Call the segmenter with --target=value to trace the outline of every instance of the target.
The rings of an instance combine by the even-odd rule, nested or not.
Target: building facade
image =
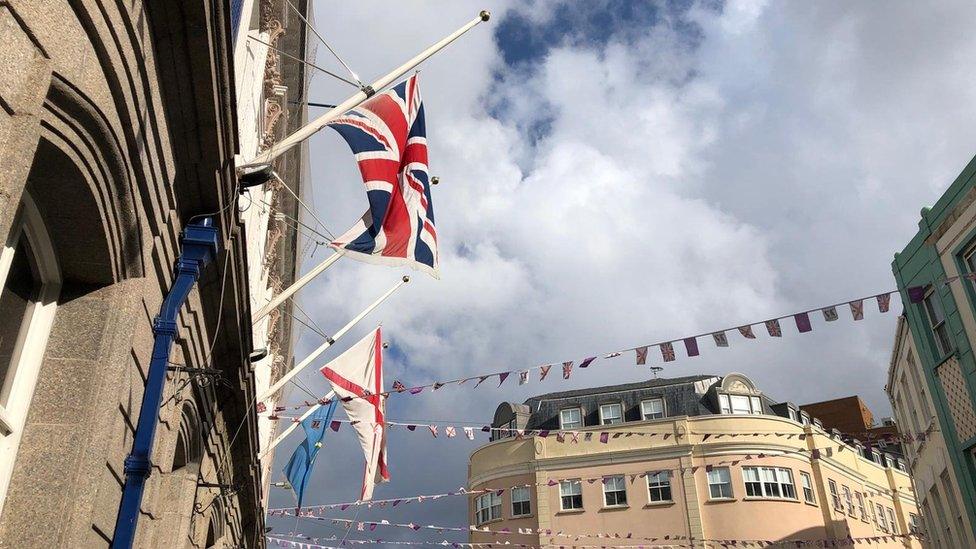
[[[528,544],[607,544],[606,536],[613,538],[611,545],[676,543],[697,547],[719,546],[729,540],[759,542],[813,541],[873,538],[877,547],[922,547],[915,534],[921,521],[908,475],[892,460],[873,461],[863,449],[823,430],[789,403],[774,403],[741,373],[723,376],[696,376],[549,394],[531,398],[523,404],[502,403],[495,413],[493,441],[475,450],[469,459],[469,490],[492,489],[504,491],[472,494],[469,503],[472,542],[502,541],[497,536],[477,529],[514,532],[504,540]]]
[[[938,470],[938,459],[945,459],[945,493],[939,494],[946,513],[942,526],[951,530],[968,529],[967,539],[972,540],[976,521],[976,433],[976,364],[972,344],[976,335],[976,289],[973,279],[964,278],[976,272],[976,159],[973,159],[932,207],[922,209],[918,232],[900,253],[895,255],[892,267],[904,305],[904,333],[900,338],[907,362],[910,355],[919,371],[919,380],[910,391],[900,384],[900,375],[891,387],[896,395],[923,394],[931,401],[931,413],[935,416],[936,443],[944,448],[944,455],[937,459],[920,450],[918,458]],[[896,399],[894,405],[910,417],[913,409],[918,413],[925,413],[921,397],[917,403],[900,405]],[[964,520],[949,515],[951,501],[959,502]],[[925,474],[918,481],[927,484]]]
[[[886,389],[901,432],[905,436],[902,444],[924,520],[926,534],[931,546],[937,548],[976,547],[976,543],[959,487],[959,479],[950,465],[945,439],[937,424],[934,407],[917,356],[905,317],[900,316],[898,322]]]
[[[303,51],[302,22],[283,31],[284,0],[109,2],[101,0],[0,0],[0,240],[0,547],[111,547],[126,473],[159,326],[153,323],[173,285],[187,224],[209,217],[216,231],[217,251],[175,316],[176,338],[168,364],[158,420],[135,538],[135,547],[262,547],[264,542],[262,463],[258,460],[263,440],[253,405],[256,393],[290,363],[289,323],[275,318],[251,333],[252,293],[262,303],[295,273],[294,232],[277,228],[272,213],[247,218],[246,202],[239,204],[236,164],[302,120],[303,110],[287,109],[285,90],[304,90],[304,74],[246,43],[248,32],[265,32],[282,50]],[[301,149],[278,163],[279,173],[298,189]],[[294,205],[272,195],[264,197],[281,211],[294,213]],[[251,98],[247,112],[238,110],[242,98]],[[241,61],[250,55],[260,66]],[[261,139],[252,139],[256,124]]]

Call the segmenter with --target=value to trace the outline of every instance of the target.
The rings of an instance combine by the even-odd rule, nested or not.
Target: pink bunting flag
[[[258,402],[256,408],[257,413],[262,413],[266,412],[267,408],[265,403],[263,402]]]
[[[683,340],[686,350],[688,357],[699,356],[699,351],[697,341],[697,339],[693,337],[690,337]]]
[[[660,344],[660,348],[664,362],[668,362],[675,361],[675,355],[672,343],[670,342]]]
[[[768,333],[771,337],[781,337],[782,335],[781,328],[778,319],[765,321],[765,325]]]
[[[643,346],[635,349],[636,353],[636,365],[645,365],[647,360],[648,346]]]
[[[552,365],[545,365],[540,367],[540,381],[543,381],[545,379],[552,367]]]
[[[748,339],[755,339],[755,335],[750,324],[745,326],[738,327],[738,330],[742,336]]]
[[[609,433],[605,432],[604,432],[600,434],[600,442],[606,444],[608,443],[609,437]]]
[[[889,311],[891,294],[889,292],[884,294],[880,294],[876,296],[878,307],[880,313],[885,313]]]
[[[454,438],[456,435],[456,430],[454,426],[449,426],[445,427],[445,435],[449,438]]]
[[[800,333],[804,333],[812,331],[812,327],[810,319],[808,313],[802,312],[794,315],[795,324],[797,328]]]
[[[464,427],[464,432],[466,437],[470,440],[474,440],[474,433],[473,428],[469,427]]]
[[[712,334],[713,339],[717,347],[728,347],[729,345],[727,337],[725,331],[721,331]]]
[[[562,366],[563,379],[569,379],[572,372],[573,366],[573,362],[572,361],[568,362],[564,362]]]
[[[849,303],[853,319],[856,321],[863,320],[863,300],[857,300]]]
[[[342,424],[338,421],[331,421],[330,426],[330,427],[334,432],[338,432]]]

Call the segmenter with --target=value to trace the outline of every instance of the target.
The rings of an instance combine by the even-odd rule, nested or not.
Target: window
[[[809,474],[804,472],[800,472],[801,479],[801,483],[805,502],[812,504],[816,503],[815,495],[814,491],[812,487],[812,482],[811,478]]]
[[[887,510],[887,514],[889,521],[891,533],[896,534],[900,533],[898,531],[897,522],[895,518],[893,509],[889,507]]]
[[[582,410],[579,408],[572,408],[568,409],[560,410],[560,429],[576,429],[582,427]]]
[[[864,504],[864,499],[861,492],[855,492],[855,495],[859,514],[862,521],[867,522],[868,518],[866,510]]]
[[[663,471],[655,473],[648,473],[646,477],[649,494],[649,502],[663,502],[672,501],[672,496],[669,471]]]
[[[707,478],[709,486],[710,499],[731,499],[733,496],[729,469],[726,467],[716,467],[707,472]]]
[[[583,505],[581,489],[581,483],[579,479],[575,480],[560,481],[561,510],[569,510],[582,509]]]
[[[618,403],[613,404],[600,405],[600,413],[601,425],[606,425],[622,423],[623,422],[622,409],[622,405]]]
[[[653,398],[655,399],[644,400],[641,404],[642,418],[645,420],[664,418],[665,416],[664,400],[661,398]]]
[[[482,495],[476,498],[476,513],[475,515],[477,524],[483,524],[495,520],[501,519],[501,497],[494,492],[490,492]]]
[[[784,468],[762,467],[742,467],[743,476],[745,483],[746,495],[750,497],[781,498],[795,499],[796,495],[791,470]]]
[[[526,516],[531,514],[530,496],[530,492],[529,488],[525,486],[511,488],[512,510],[512,517]]]
[[[848,486],[844,485],[843,484],[842,489],[847,509],[847,513],[852,516],[856,515],[855,514],[854,502],[853,501],[852,494]]]
[[[731,414],[732,412],[729,397],[729,395],[724,394],[720,394],[719,396],[721,412],[723,414]]]
[[[843,509],[837,487],[836,483],[832,480],[828,480],[828,486],[833,506],[835,510],[843,511]]]
[[[730,395],[732,414],[752,414],[752,408],[750,404],[750,400],[748,396],[738,395]]]
[[[884,508],[880,504],[876,504],[876,509],[878,520],[878,525],[880,529],[884,532],[888,532],[887,520],[886,520]]]
[[[627,505],[626,487],[624,475],[606,477],[603,479],[604,501],[606,507],[623,506]]]
[[[922,534],[922,528],[920,522],[919,516],[913,513],[909,513],[909,527],[910,533],[915,534]]]
[[[61,281],[59,269],[52,245],[39,212],[28,194],[24,193],[20,209],[14,217],[8,240],[0,246],[0,509],[3,504],[30,404],[33,396],[49,334],[53,323]]]
[[[761,401],[759,397],[754,396],[749,398],[752,406],[752,413],[755,414],[759,414],[759,415],[763,414],[763,409]]]
[[[790,408],[787,409],[789,419],[793,421],[798,422],[798,418],[797,413],[794,409]]]
[[[924,298],[923,303],[933,335],[936,347],[940,357],[947,354],[951,351],[952,346],[945,320],[942,306],[937,294],[933,291]]]

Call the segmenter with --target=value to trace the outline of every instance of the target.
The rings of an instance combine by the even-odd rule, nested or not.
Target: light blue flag
[[[330,423],[338,403],[338,399],[334,399],[327,405],[321,406],[301,423],[306,435],[305,440],[298,446],[283,470],[295,493],[299,510],[302,506],[304,492],[310,477],[315,458],[322,445],[322,440]]]

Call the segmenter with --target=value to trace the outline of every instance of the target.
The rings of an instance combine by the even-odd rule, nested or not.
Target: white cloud
[[[704,35],[697,49],[679,41],[674,24],[655,25],[634,42],[611,39],[606,47],[557,45],[532,72],[501,72],[502,84],[494,84],[493,71],[503,69],[488,26],[477,28],[427,64],[421,81],[428,109],[432,172],[444,181],[434,192],[443,268],[441,282],[420,275],[359,328],[360,333],[378,319],[406,358],[389,364],[390,376],[419,382],[579,358],[589,354],[718,328],[893,287],[889,261],[915,231],[919,207],[934,201],[972,154],[976,103],[967,60],[976,54],[976,39],[965,24],[973,18],[943,4],[921,12],[911,3],[890,3],[882,13],[858,3],[742,3],[692,12]],[[854,324],[846,318],[801,337],[785,322],[783,339],[746,342],[731,333],[732,349],[719,351],[702,340],[703,357],[670,365],[667,374],[746,372],[774,397],[802,402],[861,393],[880,415],[886,413],[882,390],[897,306],[882,320],[869,303],[866,321]],[[331,5],[318,14],[319,26],[362,74],[379,74],[474,14],[467,3]],[[520,400],[536,392],[643,379],[629,356],[561,382],[497,389],[450,388],[395,404],[394,413],[434,419],[488,419],[500,400]],[[397,271],[343,260],[303,295],[303,303],[327,330],[335,330],[397,279]],[[314,193],[319,210],[336,231],[355,220],[366,206],[354,162],[336,135],[323,134],[312,140]],[[423,444],[405,435],[393,451],[406,479],[380,491],[380,495],[453,488],[463,482],[466,443],[454,441],[443,457],[446,478],[427,477],[430,463]],[[314,100],[338,99],[343,88],[319,79],[313,87]],[[328,494],[313,499],[342,500],[354,493],[355,475]],[[549,121],[549,132],[535,144],[522,132],[540,119]],[[538,2],[531,7],[533,21],[545,22],[552,3]],[[500,120],[488,113],[506,99]],[[452,522],[464,522],[464,513],[448,511]],[[496,25],[506,7],[494,7]]]

